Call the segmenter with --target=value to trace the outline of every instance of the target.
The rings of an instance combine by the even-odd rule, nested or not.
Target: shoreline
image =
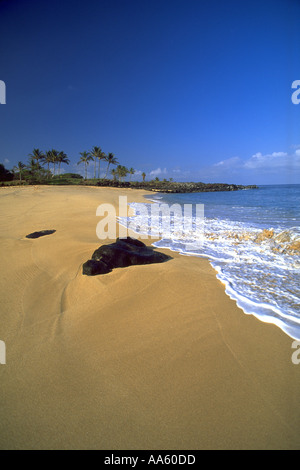
[[[280,310],[273,305],[258,298],[245,296],[232,285],[230,277],[222,275],[222,271],[218,261],[217,255],[209,256],[209,247],[206,247],[207,251],[194,249],[192,250],[186,250],[180,241],[175,243],[175,249],[171,239],[165,237],[165,243],[161,243],[161,238],[157,239],[153,245],[158,249],[163,248],[168,249],[172,252],[176,252],[186,256],[193,256],[207,259],[215,271],[217,279],[221,281],[225,288],[226,293],[246,315],[252,315],[262,322],[275,325],[293,340],[300,341],[300,335],[299,322],[294,318],[285,314],[284,307]],[[268,229],[261,228],[261,232],[257,231],[252,237],[252,240],[259,239],[259,243],[267,238],[276,239],[276,233],[279,240],[282,235],[286,236],[286,229],[281,228],[280,231],[274,232],[274,228]],[[165,199],[162,197],[157,198],[146,195],[145,198],[148,203],[166,203],[170,205],[181,203],[170,199]],[[285,250],[289,250],[290,246],[297,245],[291,238],[289,247],[278,244],[274,250],[278,252]],[[247,240],[251,239],[251,227],[248,228],[239,240],[243,239]],[[224,245],[222,245],[220,253],[224,253]],[[299,248],[293,248],[295,251]]]
[[[2,223],[0,233],[3,258],[0,291],[3,303],[0,319],[0,339],[7,343],[7,365],[0,365],[0,448],[31,449],[163,449],[299,449],[300,407],[299,403],[300,367],[292,363],[292,339],[277,327],[245,314],[225,292],[225,286],[216,277],[216,273],[207,259],[182,255],[169,250],[157,249],[171,255],[172,259],[166,263],[117,269],[108,274],[91,278],[81,275],[81,265],[102,242],[96,238],[96,205],[105,202],[116,206],[120,193],[128,196],[128,202],[145,202],[140,190],[67,186],[11,187],[11,194],[0,193]],[[23,240],[26,234],[41,229],[57,229],[55,234],[36,240]],[[154,240],[142,240],[148,245]]]

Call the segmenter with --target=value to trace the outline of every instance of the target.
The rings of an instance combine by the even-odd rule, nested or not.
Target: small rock
[[[300,241],[293,241],[287,248],[288,251],[300,251]]]
[[[267,239],[271,239],[274,235],[274,231],[273,229],[269,230],[268,229],[264,229],[260,234],[259,233],[255,239],[255,242],[261,242]]]
[[[52,234],[56,232],[56,230],[44,230],[40,231],[34,232],[28,235],[26,235],[26,238],[33,239],[35,239],[44,236]]]
[[[277,235],[276,234],[275,241],[279,243],[283,243],[290,242],[291,238],[291,234],[289,230],[285,230]]]

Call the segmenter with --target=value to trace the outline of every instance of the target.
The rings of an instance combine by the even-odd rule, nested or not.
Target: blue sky
[[[32,148],[64,150],[72,162],[64,171],[81,171],[77,164],[80,152],[99,146],[106,152],[113,152],[121,163],[140,172],[145,171],[148,179],[156,176],[181,181],[223,182],[245,184],[300,183],[300,106],[292,103],[292,82],[300,79],[300,0],[225,1],[199,0],[33,0],[0,0],[0,79],[6,83],[6,105],[0,105],[0,160],[9,169],[20,160],[25,161]]]

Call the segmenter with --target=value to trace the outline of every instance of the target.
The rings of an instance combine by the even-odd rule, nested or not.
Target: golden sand
[[[7,365],[0,365],[0,449],[171,449],[300,449],[300,366],[292,363],[292,339],[275,326],[263,323],[251,316],[245,315],[227,295],[207,260],[171,253],[172,259],[166,263],[117,269],[106,275],[92,277],[82,276],[82,265],[101,243],[96,236],[96,207],[103,202],[117,205],[119,195],[128,195],[128,201],[142,201],[142,191],[81,187],[26,187],[22,188],[0,188],[1,219],[0,340],[6,341]],[[44,229],[55,229],[56,233],[34,240],[25,239],[25,234]]]

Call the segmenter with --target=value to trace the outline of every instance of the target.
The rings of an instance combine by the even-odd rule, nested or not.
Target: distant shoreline
[[[206,192],[229,191],[235,191],[249,189],[258,189],[258,185],[240,185],[223,183],[183,182],[160,181],[138,182],[127,182],[104,179],[96,180],[91,179],[89,180],[66,178],[62,176],[46,182],[36,181],[32,181],[21,184],[19,182],[15,184],[11,182],[4,182],[0,183],[0,187],[15,186],[41,185],[60,186],[65,185],[103,187],[107,188],[140,189],[154,192],[169,193],[185,193]]]
[[[119,187],[126,188],[141,189],[151,191],[167,193],[184,193],[205,192],[228,191],[234,191],[248,189],[256,189],[259,188],[255,185],[247,185],[249,186],[231,184],[219,183],[206,183],[198,182],[200,183],[186,182],[188,183],[180,182],[149,182],[137,183],[117,182],[116,186],[112,185],[107,185],[109,186]],[[101,186],[107,186],[104,182],[103,185],[101,181],[96,185]]]

